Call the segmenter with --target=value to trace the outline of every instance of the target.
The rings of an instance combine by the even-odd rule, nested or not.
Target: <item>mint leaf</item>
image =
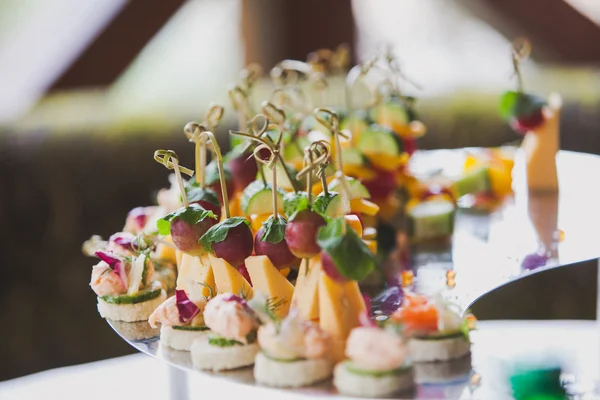
[[[343,233],[346,222],[343,217],[332,219],[325,226],[320,228],[317,237],[317,243],[332,259],[340,274],[348,279],[359,281],[365,278],[375,267],[375,257],[364,242],[361,240],[353,229],[349,227],[345,226],[345,233]]]
[[[292,216],[296,213],[309,208],[308,197],[306,192],[288,192],[284,197],[283,204],[284,212],[288,219],[292,219]]]
[[[322,216],[326,218],[336,216],[331,214],[341,211],[339,206],[337,210],[330,210],[330,214],[327,213],[327,210],[330,204],[336,196],[338,196],[337,192],[330,191],[326,194],[322,193],[315,198],[313,205],[313,210]]]
[[[199,201],[205,201],[210,203],[216,206],[220,207],[219,199],[217,195],[213,190],[209,188],[192,187],[190,188],[186,188],[187,197],[189,202],[191,203]]]
[[[260,239],[260,241],[264,241],[275,244],[281,242],[285,237],[285,231],[287,222],[284,218],[280,216],[276,219],[271,215],[263,225],[264,229],[264,233]]]
[[[246,224],[250,228],[250,222],[246,218],[242,217],[232,217],[224,220],[214,225],[206,231],[199,241],[205,250],[212,253],[213,251],[213,243],[218,243],[224,241],[227,237],[230,230],[242,224]]]
[[[198,204],[193,203],[187,207],[183,207],[172,213],[156,221],[158,230],[161,235],[169,235],[171,222],[173,219],[178,218],[182,220],[190,225],[194,225],[202,221],[207,218],[217,219],[216,215],[211,211],[206,210]]]
[[[546,102],[542,97],[524,93],[512,91],[508,91],[501,96],[500,103],[500,114],[505,120],[509,120],[513,118],[519,118],[524,116],[528,116],[540,111],[546,104]]]

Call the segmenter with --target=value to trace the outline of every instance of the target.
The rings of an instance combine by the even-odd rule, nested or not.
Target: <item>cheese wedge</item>
[[[245,264],[253,284],[253,290],[261,293],[268,298],[279,304],[275,309],[274,314],[281,319],[287,315],[290,307],[294,291],[294,287],[279,271],[271,262],[267,256],[250,256],[245,260]]]
[[[359,237],[362,237],[363,233],[363,228],[360,220],[357,215],[351,214],[347,215],[345,215],[344,218],[349,227],[350,227],[356,232]]]
[[[215,293],[216,288],[213,270],[206,257],[203,259],[197,256],[194,256],[182,253],[181,261],[179,265],[177,281],[177,288],[185,290],[188,292],[199,283],[203,284],[202,291],[201,290],[202,295],[207,297]]]
[[[177,261],[176,252],[177,250],[172,241],[170,236],[165,236],[163,239],[165,243],[159,242],[156,247],[155,254],[155,259],[163,260],[172,263],[176,263]]]
[[[556,155],[559,149],[560,143],[560,134],[559,129],[560,111],[562,107],[562,100],[558,94],[552,94],[549,99],[549,106],[543,110],[544,116],[544,121],[541,126],[527,132],[521,146],[525,156],[527,183],[529,191],[536,192],[557,192],[559,188],[556,163]]]
[[[178,249],[176,249],[175,253],[177,269],[179,271],[183,255],[184,255],[184,253]]]
[[[380,211],[380,207],[376,204],[368,200],[360,198],[350,200],[350,206],[352,212],[359,213],[367,215],[374,216]]]
[[[301,263],[292,299],[292,307],[298,309],[302,318],[306,320],[319,320],[319,296],[318,285],[321,272],[321,268],[320,255],[319,255],[310,260],[308,271],[304,259]]]
[[[331,336],[334,342],[334,357],[338,361],[343,359],[343,352],[345,341],[353,328],[359,326],[359,318],[361,313],[365,312],[366,308],[362,294],[356,281],[349,281],[340,283],[333,280],[323,273],[319,278],[319,301],[320,323],[321,328]]]
[[[222,258],[217,258],[209,254],[208,256],[213,270],[217,294],[226,293],[232,293],[240,296],[246,299],[251,299],[253,296],[253,289],[246,279],[231,265]]]

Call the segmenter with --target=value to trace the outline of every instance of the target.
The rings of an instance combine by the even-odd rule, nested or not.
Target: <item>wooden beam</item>
[[[179,8],[186,0],[134,0],[129,2],[95,39],[67,70],[53,83],[50,90],[58,90],[89,86],[105,86],[111,84],[127,67],[131,63],[141,50]]]
[[[242,29],[245,45],[245,60],[247,64],[253,62],[259,63],[267,70],[283,59],[306,60],[308,53],[321,48],[333,49],[343,43],[347,43],[353,51],[355,47],[355,27],[351,4],[351,0],[332,0],[328,1],[316,0],[291,1],[271,0],[242,0]]]
[[[544,61],[572,63],[596,63],[600,61],[600,27],[563,0],[460,0],[468,9],[492,25],[510,40],[519,36],[526,36],[532,40],[535,50],[533,56]]]

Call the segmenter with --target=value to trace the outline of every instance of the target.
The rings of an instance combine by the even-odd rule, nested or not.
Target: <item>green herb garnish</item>
[[[216,206],[220,206],[218,195],[210,188],[190,187],[192,188],[186,188],[189,203],[193,203],[199,201],[205,201],[210,203]]]
[[[230,230],[242,224],[246,224],[250,228],[250,222],[246,218],[242,217],[230,217],[214,225],[206,231],[199,241],[205,250],[212,253],[213,251],[213,244],[221,242],[225,240]]]
[[[187,331],[206,331],[211,329],[205,326],[191,326],[185,325],[183,326],[172,326],[172,328],[176,330]]]
[[[194,203],[189,205],[188,207],[183,207],[176,211],[158,220],[157,225],[158,230],[161,235],[169,235],[171,222],[173,219],[178,218],[182,220],[190,225],[194,225],[202,221],[207,218],[217,219],[216,215],[211,211],[206,210],[199,205]]]
[[[308,197],[306,192],[290,192],[285,195],[283,203],[284,211],[285,215],[290,219],[297,213],[304,210],[309,208]]]
[[[375,259],[373,254],[367,246],[358,236],[354,230],[345,226],[345,221],[343,217],[331,219],[327,224],[319,229],[317,237],[317,242],[323,251],[327,252],[338,269],[339,273],[347,279],[359,281],[367,277],[375,267]]]
[[[264,231],[263,235],[261,236],[260,241],[263,241],[275,244],[281,242],[285,237],[285,231],[287,222],[281,215],[277,219],[271,216],[263,223]]]
[[[537,113],[541,111],[543,107],[547,105],[546,101],[541,97],[517,91],[508,91],[503,94],[500,100],[500,113],[503,118],[508,121],[514,118],[518,119],[525,116],[529,116]]]

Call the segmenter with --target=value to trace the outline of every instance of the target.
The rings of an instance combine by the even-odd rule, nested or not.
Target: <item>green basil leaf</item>
[[[192,187],[190,188],[186,188],[187,197],[189,202],[191,203],[199,201],[205,201],[220,207],[220,204],[218,196],[213,190],[209,188]]]
[[[501,96],[500,103],[500,114],[505,120],[509,120],[513,118],[519,118],[525,116],[531,115],[541,110],[546,105],[546,101],[542,97],[524,93],[512,91],[508,91]]]
[[[267,219],[267,221],[263,224],[264,232],[259,241],[263,241],[275,244],[281,242],[285,237],[285,231],[287,222],[284,218],[280,216],[276,219],[272,216]]]
[[[346,223],[343,217],[331,219],[326,226],[320,228],[317,237],[317,242],[324,252],[328,253],[341,275],[349,279],[359,281],[367,277],[375,267],[375,258],[373,254],[352,228],[345,226]]]
[[[178,218],[184,221],[190,225],[194,225],[202,221],[207,218],[217,219],[216,215],[211,211],[206,210],[199,205],[194,203],[189,205],[188,207],[183,207],[172,213],[156,221],[158,230],[161,235],[166,235],[170,234],[170,227],[172,219]]]
[[[517,100],[520,95],[520,93],[513,91],[510,91],[503,93],[500,99],[499,109],[501,117],[506,120],[510,120],[514,115],[514,111]]]
[[[213,243],[218,243],[223,241],[226,239],[230,229],[234,228],[242,224],[246,224],[250,228],[250,222],[246,218],[242,217],[232,217],[224,220],[219,223],[214,225],[206,231],[199,241],[205,250],[211,252],[213,251]]]
[[[290,221],[294,215],[298,212],[309,208],[308,197],[306,192],[289,192],[284,196],[283,205],[285,214],[288,218]]]

